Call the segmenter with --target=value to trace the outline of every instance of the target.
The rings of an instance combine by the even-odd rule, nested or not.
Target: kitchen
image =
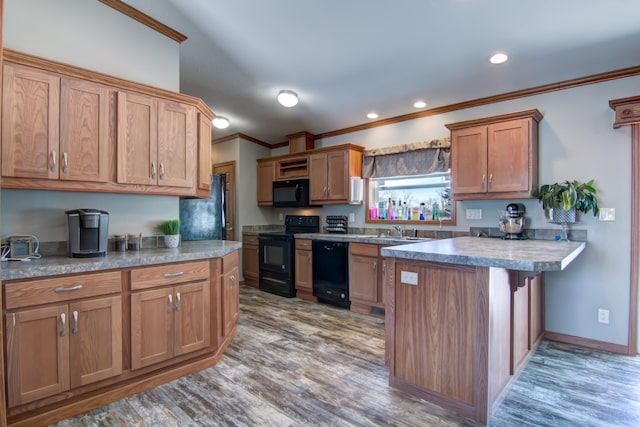
[[[616,208],[616,222],[601,222],[590,216],[583,216],[574,228],[588,230],[588,248],[566,272],[547,275],[546,330],[625,350],[629,342],[630,288],[630,200],[629,127],[612,129],[613,113],[608,104],[609,100],[637,95],[638,76],[624,78],[486,105],[326,138],[316,142],[316,148],[352,143],[372,148],[388,146],[404,142],[436,139],[449,135],[444,124],[535,108],[543,112],[544,117],[540,123],[539,174],[542,182],[560,180],[570,177],[595,178],[602,193],[602,206]],[[31,27],[28,38],[5,17],[5,42],[7,47],[113,74],[121,75],[135,81],[155,80],[149,83],[177,91],[178,47],[135,26],[116,14],[110,17],[112,24],[133,33],[130,38],[150,42],[143,48],[127,47],[108,40],[112,33],[91,39],[91,43],[105,53],[104,57],[93,58],[78,53],[89,49],[81,45],[76,50],[59,48],[77,38],[78,22],[59,27],[48,35],[46,15],[62,22],[69,21],[63,11],[41,5],[41,33]],[[2,190],[2,218],[3,234],[18,233],[36,234],[43,241],[64,241],[64,219],[46,212],[59,212],[69,206],[89,206],[112,212],[113,234],[140,231],[147,235],[153,234],[152,224],[167,217],[177,216],[177,205],[172,197],[157,196],[110,195],[38,192]],[[272,150],[239,135],[232,139],[213,146],[214,163],[234,160],[243,177],[237,181],[237,194],[248,195],[238,198],[237,231],[244,225],[283,224],[278,215],[300,212],[256,207],[255,160],[285,153],[286,147]],[[497,211],[506,205],[500,201],[468,201],[458,203],[458,212],[468,209],[483,209],[483,220],[469,220],[459,213],[456,227],[443,227],[444,231],[458,230],[467,231],[473,226],[495,226]],[[354,215],[355,220],[350,226],[365,227],[365,207],[341,205],[308,211],[304,214],[339,215]],[[533,228],[549,228],[537,200],[524,200]],[[598,308],[611,310],[609,325],[598,323],[595,314]],[[140,50],[158,53],[157,63],[137,54]],[[134,202],[138,209],[128,209]]]

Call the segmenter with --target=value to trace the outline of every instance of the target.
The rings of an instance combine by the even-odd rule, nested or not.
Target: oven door
[[[260,275],[267,273],[289,276],[292,269],[292,255],[293,237],[276,235],[272,236],[264,235],[258,235],[259,245],[259,269]]]

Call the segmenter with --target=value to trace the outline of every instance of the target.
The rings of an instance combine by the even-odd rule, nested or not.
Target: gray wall
[[[175,91],[179,91],[179,45],[174,41],[95,0],[4,0],[4,47],[32,54],[139,82]],[[80,208],[93,208],[104,209],[110,213],[110,234],[141,232],[145,235],[157,234],[155,224],[163,219],[178,218],[178,197],[50,192],[19,190],[2,190],[1,235],[17,233],[34,234],[42,241],[57,241],[66,240],[64,228],[64,210]]]

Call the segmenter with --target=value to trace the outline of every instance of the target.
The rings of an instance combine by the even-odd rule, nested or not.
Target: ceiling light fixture
[[[277,99],[280,104],[286,107],[291,107],[295,106],[298,102],[298,97],[296,93],[290,90],[280,90],[279,94],[277,95]]]
[[[490,62],[493,64],[500,64],[505,62],[508,60],[508,56],[506,54],[502,53],[497,53],[490,57]]]
[[[427,103],[423,101],[417,101],[412,105],[416,108],[422,108],[426,107]]]
[[[378,114],[374,112],[371,112],[367,114],[367,117],[370,119],[374,119],[378,118]]]
[[[219,129],[223,129],[227,128],[230,124],[229,120],[225,117],[221,116],[217,116],[213,119],[212,123],[213,125],[214,126]]]

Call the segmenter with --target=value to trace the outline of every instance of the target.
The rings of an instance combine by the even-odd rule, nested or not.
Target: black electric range
[[[285,231],[258,233],[259,249],[259,288],[264,291],[285,297],[295,297],[296,293],[295,286],[295,244],[294,233],[318,233],[320,229],[320,221],[319,216],[286,215],[285,220]]]

